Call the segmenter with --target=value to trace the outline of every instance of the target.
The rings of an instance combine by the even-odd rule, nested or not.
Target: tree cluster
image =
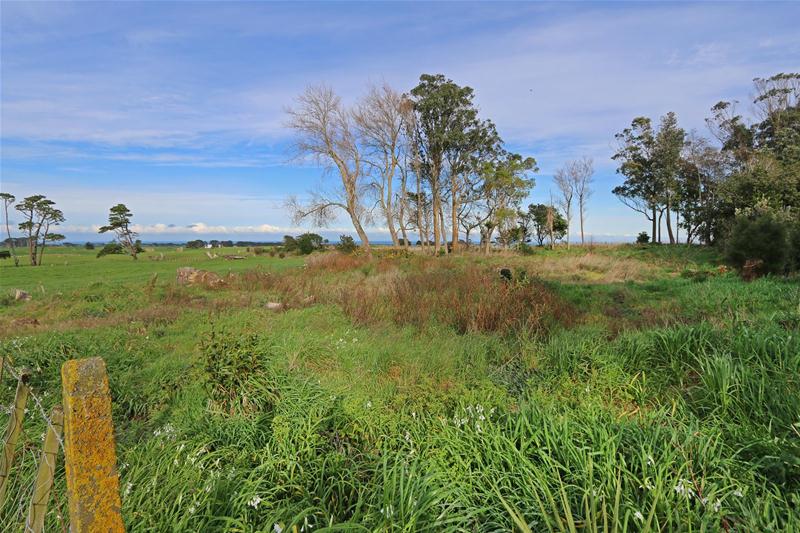
[[[25,198],[13,207],[20,215],[23,221],[18,224],[18,228],[25,236],[24,240],[29,261],[32,266],[41,265],[44,252],[47,244],[64,240],[64,235],[52,231],[65,220],[62,211],[56,208],[54,202],[43,195],[33,195]],[[5,227],[15,266],[19,266],[19,258],[16,253],[17,239],[12,238],[10,228],[9,209],[17,199],[11,194],[7,193],[0,193],[0,201],[2,201]]]
[[[769,78],[754,80],[755,115],[749,121],[737,113],[737,101],[722,101],[713,106],[707,123],[716,142],[680,128],[675,113],[667,113],[655,127],[648,117],[635,117],[630,126],[616,136],[620,146],[613,158],[619,163],[618,172],[626,178],[613,192],[625,205],[643,214],[652,224],[652,242],[662,242],[662,226],[666,225],[667,238],[671,244],[680,240],[680,230],[685,231],[685,241],[712,244],[729,238],[739,217],[752,218],[767,214],[788,224],[797,224],[800,208],[800,74],[778,74]]]
[[[537,170],[535,159],[506,151],[493,123],[480,117],[472,88],[460,86],[444,76],[423,74],[416,87],[403,94],[386,85],[369,88],[365,96],[353,106],[346,106],[331,88],[324,86],[309,86],[287,111],[287,126],[295,132],[295,151],[298,157],[322,165],[338,177],[332,189],[318,188],[305,203],[291,197],[287,202],[296,222],[308,218],[318,225],[330,223],[340,210],[348,215],[366,252],[370,253],[370,242],[364,227],[378,218],[385,225],[395,246],[410,246],[409,232],[416,233],[421,246],[435,253],[447,253],[458,249],[463,234],[467,245],[477,233],[482,247],[487,250],[491,241],[508,242],[516,231],[520,205],[535,184],[530,174]]]

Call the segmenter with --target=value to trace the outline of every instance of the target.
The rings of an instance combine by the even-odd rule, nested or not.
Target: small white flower
[[[653,466],[655,463],[653,457],[650,455],[648,455],[647,458],[647,465],[649,466]]]
[[[368,408],[368,409],[372,407],[372,403],[371,401],[367,401],[366,404],[366,408]]]
[[[733,493],[733,495],[739,498],[743,497],[743,493],[740,489],[736,489]]]
[[[259,495],[255,495],[254,497],[249,500],[248,505],[254,508],[255,509],[257,509],[260,504],[262,500]]]
[[[132,489],[133,485],[131,482],[128,482],[125,487],[123,494],[123,498],[124,498],[128,497]]]
[[[634,514],[634,518],[641,522],[644,520],[644,517],[640,511],[636,511]]]

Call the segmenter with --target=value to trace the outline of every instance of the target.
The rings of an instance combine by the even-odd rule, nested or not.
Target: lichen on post
[[[105,364],[101,357],[66,361],[61,368],[63,395],[65,462],[70,528],[74,533],[125,532],[120,512],[121,506],[111,408],[111,400]]]

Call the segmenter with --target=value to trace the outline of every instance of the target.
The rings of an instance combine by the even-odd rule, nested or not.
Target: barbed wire
[[[28,395],[33,399],[41,417],[45,421],[47,428],[53,431],[61,451],[65,453],[65,449],[62,437],[56,429],[55,426],[47,413],[39,396],[34,392],[32,387],[28,387]],[[9,364],[6,357],[3,362],[3,365],[8,372],[15,380],[19,381],[23,378],[20,372],[19,374],[10,363]],[[7,408],[7,412],[10,413],[15,408],[12,406]]]

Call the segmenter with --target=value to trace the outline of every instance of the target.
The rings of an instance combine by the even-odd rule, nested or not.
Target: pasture
[[[511,253],[433,257],[380,248],[372,258],[328,252],[281,258],[247,253],[244,260],[209,259],[203,250],[155,249],[134,260],[120,255],[96,259],[92,250],[48,248],[43,267],[15,267],[7,260],[0,263],[0,355],[34,370],[33,389],[47,407],[60,401],[60,365],[69,358],[99,356],[106,360],[111,381],[124,519],[130,531],[741,531],[800,530],[800,286],[796,279],[768,277],[747,283],[723,268],[714,252],[698,246],[623,246],[538,250],[528,257]],[[33,414],[26,421],[6,505],[0,512],[0,530],[21,530],[44,426]],[[63,464],[58,468],[46,531],[66,530]],[[218,273],[225,283],[214,287],[175,284],[176,268],[190,266]],[[6,376],[0,388],[0,405],[13,400],[14,383]],[[14,301],[13,289],[29,291],[31,301]],[[510,281],[498,275],[501,268],[510,269]]]

